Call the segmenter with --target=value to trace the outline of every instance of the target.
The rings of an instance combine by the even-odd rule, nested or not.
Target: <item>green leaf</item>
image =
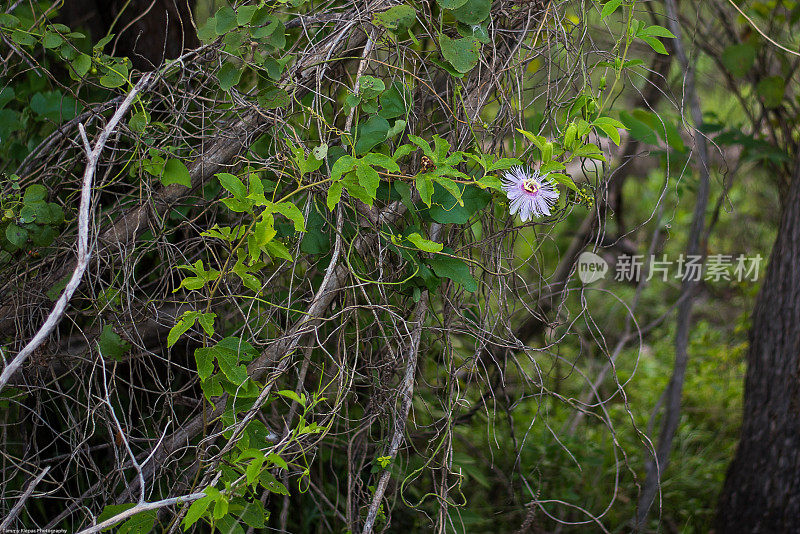
[[[302,147],[296,147],[290,144],[290,148],[292,151],[294,156],[293,158],[302,176],[307,173],[316,171],[321,167],[322,161],[314,157],[313,151],[307,157],[304,150]]]
[[[639,31],[639,35],[651,36],[656,37],[670,38],[674,39],[675,35],[671,31],[664,27],[657,25],[653,25],[643,29]]]
[[[462,184],[457,184],[460,191],[460,196],[463,206],[458,201],[452,193],[437,183],[432,196],[432,204],[428,212],[431,219],[444,224],[465,224],[478,212],[484,208],[491,200],[492,194],[474,185]]]
[[[424,139],[420,137],[413,135],[409,135],[409,140],[416,145],[422,149],[424,154],[433,160],[436,160],[436,156],[433,151],[429,143]]]
[[[266,109],[275,109],[284,107],[288,105],[290,101],[290,95],[282,88],[273,86],[260,91],[257,97],[257,100],[260,106]]]
[[[376,14],[373,18],[373,23],[378,26],[382,26],[393,31],[397,31],[410,28],[416,20],[416,10],[412,7],[408,5],[401,5],[392,7],[385,11]]]
[[[377,190],[380,183],[380,177],[376,171],[371,167],[367,165],[360,165],[356,167],[356,174],[359,184],[366,190],[370,197],[374,199],[376,196]]]
[[[222,518],[221,516],[215,525],[217,531],[218,530],[220,534],[245,534],[245,532],[241,525],[232,517],[229,515],[224,515]]]
[[[604,19],[612,14],[618,9],[622,2],[622,0],[610,0],[605,3],[601,12],[601,19]]]
[[[85,76],[89,71],[91,67],[92,63],[91,57],[84,53],[80,53],[73,61],[72,59],[71,65],[77,75],[81,77]]]
[[[207,335],[213,336],[215,331],[214,324],[214,320],[217,314],[209,312],[210,313],[203,313],[200,315],[198,320],[202,328],[203,328]]]
[[[194,325],[198,315],[198,312],[186,311],[176,325],[171,328],[168,334],[168,347],[172,347],[184,333],[190,329]]]
[[[224,350],[220,350],[214,353],[221,370],[229,381],[238,386],[244,383],[248,378],[246,366],[238,364],[238,355],[234,352]]]
[[[266,525],[266,519],[268,518],[268,514],[264,509],[260,501],[254,500],[255,501],[246,503],[242,511],[238,515],[241,520],[250,527],[257,528],[264,528]]]
[[[618,129],[621,128],[625,128],[624,124],[610,117],[598,117],[593,124],[609,136],[609,137],[616,145],[620,145],[621,138]]]
[[[463,286],[466,291],[473,292],[478,288],[477,283],[470,273],[466,263],[457,258],[443,255],[436,255],[428,260],[428,264],[440,278],[448,278]]]
[[[745,76],[752,68],[755,62],[756,56],[756,49],[751,43],[744,43],[730,46],[723,51],[720,58],[724,66],[733,76],[741,78]]]
[[[327,195],[326,204],[332,213],[333,210],[340,201],[343,190],[343,184],[340,182],[335,182],[329,187]]]
[[[756,91],[763,100],[765,108],[776,108],[780,106],[784,97],[785,89],[785,80],[780,76],[770,76],[761,80],[756,87]]]
[[[491,0],[468,0],[465,4],[453,11],[453,14],[456,20],[470,26],[477,26],[489,17],[491,6]]]
[[[191,187],[190,173],[187,167],[180,160],[173,158],[166,161],[161,181],[164,186],[168,186],[172,184],[178,184],[187,187]]]
[[[152,531],[155,525],[157,518],[157,510],[146,510],[135,515],[119,526],[117,530],[117,534],[146,534]]]
[[[289,493],[285,486],[276,479],[267,469],[261,472],[259,477],[259,481],[265,488],[271,492],[283,495],[289,495]]]
[[[416,176],[415,183],[417,189],[420,195],[421,200],[428,206],[431,207],[431,200],[433,193],[433,183],[431,178],[427,172]]]
[[[596,160],[602,161],[606,161],[605,157],[597,146],[591,143],[587,144],[579,147],[573,151],[573,157],[583,157]]]
[[[23,124],[19,119],[19,113],[10,109],[2,109],[0,112],[0,142],[5,144],[9,136],[14,132],[22,128]]]
[[[503,187],[502,181],[494,175],[487,175],[482,178],[475,183],[483,189],[491,188],[499,192],[504,193],[505,191]]]
[[[272,205],[271,209],[280,213],[289,219],[294,223],[295,230],[299,232],[305,232],[305,221],[302,213],[297,206],[290,202],[286,201],[281,203]]]
[[[452,39],[441,33],[439,39],[443,57],[460,73],[466,73],[476,66],[479,60],[480,42],[474,38],[470,38]]]
[[[376,98],[385,90],[385,85],[383,81],[372,76],[364,75],[360,77],[358,82],[359,86],[358,94],[368,100]]]
[[[209,43],[213,41],[217,38],[216,27],[216,21],[214,17],[209,17],[205,23],[198,29],[197,34],[199,40],[204,43]]]
[[[37,93],[31,98],[30,107],[38,116],[44,119],[59,123],[65,120],[69,120],[75,117],[78,111],[75,99],[58,91],[51,91]]]
[[[126,511],[135,506],[135,504],[131,503],[125,503],[127,504],[113,505],[106,505],[101,513],[97,517],[97,523],[101,523],[121,513]],[[111,526],[104,530],[110,530]]]
[[[663,43],[656,38],[650,36],[644,35],[639,37],[646,43],[655,51],[660,54],[665,55],[669,55]]]
[[[205,381],[213,372],[214,367],[213,363],[214,359],[214,352],[213,348],[202,347],[195,350],[195,359],[200,380]]]
[[[114,330],[112,326],[107,324],[104,327],[101,334],[98,339],[98,348],[101,355],[106,358],[119,361],[121,360],[125,353],[131,349],[131,344],[123,340]]]
[[[64,40],[59,34],[49,31],[45,31],[42,40],[42,44],[45,49],[53,49],[57,47],[62,44]]]
[[[127,83],[128,69],[124,64],[116,63],[108,67],[108,69],[100,79],[100,84],[107,88],[117,88]]]
[[[636,118],[627,112],[623,111],[620,114],[620,119],[630,132],[631,137],[643,143],[650,144],[656,144],[658,141],[655,130],[648,124]]]
[[[247,6],[242,6],[237,9],[236,14],[236,21],[239,26],[243,26],[249,24],[253,17],[255,13],[259,8],[257,5],[251,5]]]
[[[34,35],[24,31],[15,29],[11,33],[11,40],[20,45],[29,46],[34,46],[37,41]]]
[[[371,150],[372,148],[386,140],[390,125],[386,119],[375,114],[359,126],[358,131],[357,139],[354,150],[356,155],[361,155]]]
[[[390,119],[405,116],[411,106],[412,102],[411,94],[402,83],[395,81],[380,97],[381,108],[379,115],[386,119]]]
[[[22,247],[26,242],[28,238],[28,231],[14,224],[11,224],[6,228],[5,235],[8,241],[17,247]]]
[[[217,74],[221,90],[228,91],[237,84],[238,84],[242,74],[242,68],[237,64],[231,61],[227,61],[222,67]]]
[[[217,35],[222,35],[237,27],[237,20],[236,13],[230,6],[224,6],[217,11],[214,17],[216,24],[215,30]]]
[[[380,166],[391,172],[400,172],[400,168],[394,159],[384,154],[378,153],[369,153],[362,158],[363,163],[375,166],[375,165]]]
[[[326,220],[319,210],[315,202],[309,212],[307,222],[307,230],[301,242],[301,252],[308,254],[325,254],[329,251],[331,246],[329,233],[326,228]]]
[[[191,504],[183,521],[183,527],[184,531],[188,530],[193,525],[201,518],[213,501],[211,496],[207,495],[195,501]]]
[[[468,0],[437,0],[437,3],[443,8],[453,10],[457,9],[465,4]]]
[[[415,232],[407,236],[408,240],[412,242],[418,249],[423,251],[432,253],[439,252],[443,249],[443,244],[424,238],[419,234],[420,233]]]
[[[23,203],[26,204],[34,203],[42,201],[47,197],[47,189],[43,185],[39,184],[32,184],[26,188],[23,198]]]
[[[216,175],[220,182],[220,184],[236,198],[245,198],[247,195],[247,189],[243,182],[237,177],[229,173],[217,173]]]
[[[139,111],[134,114],[131,117],[128,121],[128,125],[130,129],[138,133],[143,133],[146,129],[150,121],[150,115],[145,111]]]

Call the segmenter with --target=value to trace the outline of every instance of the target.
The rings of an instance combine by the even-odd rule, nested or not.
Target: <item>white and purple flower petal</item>
[[[521,220],[525,222],[534,217],[550,216],[550,208],[554,206],[558,198],[559,194],[553,183],[547,178],[547,174],[540,177],[538,171],[532,171],[516,165],[503,175],[503,187],[510,202],[510,211],[512,215],[519,213]]]

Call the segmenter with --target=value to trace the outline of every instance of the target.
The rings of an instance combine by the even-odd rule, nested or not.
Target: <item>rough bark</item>
[[[736,456],[729,469],[719,502],[717,520],[718,532],[776,533],[800,531],[800,240],[800,161],[798,161],[785,203],[777,237],[753,314],[748,357],[741,439]]]

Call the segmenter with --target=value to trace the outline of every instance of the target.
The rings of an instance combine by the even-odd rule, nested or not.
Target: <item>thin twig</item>
[[[133,102],[139,92],[146,84],[152,75],[146,73],[139,81],[130,92],[100,134],[92,151],[87,155],[88,161],[84,172],[78,223],[78,245],[77,264],[73,273],[62,294],[45,322],[33,338],[4,369],[0,377],[0,391],[4,387],[14,373],[36,349],[40,346],[56,327],[64,315],[69,301],[77,288],[88,265],[91,252],[89,244],[89,228],[92,186],[96,168],[102,151],[108,139]]]
[[[23,494],[11,510],[6,518],[0,524],[0,532],[5,531],[17,516],[22,509],[24,504],[33,492],[35,488],[38,484],[50,470],[50,466],[46,466],[28,486]]]
[[[416,306],[414,313],[416,324],[412,333],[404,377],[400,386],[400,395],[402,399],[400,413],[396,415],[393,433],[389,448],[385,455],[395,459],[404,436],[407,420],[412,403],[416,370],[422,332],[429,305],[429,293],[425,291]],[[372,498],[361,534],[371,534],[391,473],[390,469],[386,469],[382,472]],[[441,229],[441,224],[432,224],[430,233],[432,240],[436,241]]]
[[[139,503],[139,504],[87,529],[82,530],[77,534],[94,534],[112,526],[139,513],[150,510],[154,510],[173,505],[193,502],[206,496],[206,492],[199,492],[183,496],[165,499],[160,501]]]

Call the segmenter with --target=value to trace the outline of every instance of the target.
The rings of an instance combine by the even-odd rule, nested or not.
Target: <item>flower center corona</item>
[[[536,194],[539,190],[540,186],[535,180],[530,179],[523,182],[523,189],[527,192],[532,194]]]

